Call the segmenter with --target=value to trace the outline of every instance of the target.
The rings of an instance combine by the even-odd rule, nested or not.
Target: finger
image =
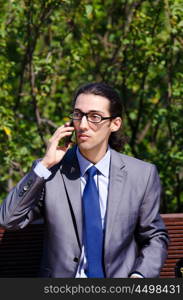
[[[64,127],[59,127],[57,131],[56,130],[55,135],[60,134],[58,133],[69,131],[73,131],[74,129],[74,127],[70,126],[62,126]]]
[[[54,141],[54,140],[59,138],[63,136],[60,135],[63,135],[64,137],[65,133],[70,133],[70,134],[74,131],[74,127],[61,127],[57,129],[57,130],[51,138],[50,141]]]
[[[66,131],[58,133],[56,137],[54,138],[58,139],[63,138],[63,137],[72,135],[73,131],[72,130],[70,131]]]
[[[58,127],[54,133],[53,136],[57,135],[58,132],[69,129],[68,127],[74,128],[72,126],[68,126],[71,124],[69,123],[67,123],[63,125]],[[66,126],[66,124],[67,124],[67,125]]]
[[[64,138],[68,136],[71,136],[72,134],[72,132],[62,132],[59,134],[55,137],[54,136],[54,140],[53,138],[51,142],[53,146],[58,145],[59,141]]]

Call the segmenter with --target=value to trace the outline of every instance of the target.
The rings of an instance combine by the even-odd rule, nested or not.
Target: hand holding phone
[[[74,131],[73,123],[72,122],[70,123],[66,123],[65,125],[58,127],[54,134],[53,135],[49,140],[47,148],[46,153],[41,162],[46,168],[50,168],[59,162],[63,157],[69,148],[70,147],[71,139],[72,135]]]

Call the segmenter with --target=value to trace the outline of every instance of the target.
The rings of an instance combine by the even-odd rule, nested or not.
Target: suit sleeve
[[[168,236],[164,223],[159,213],[160,200],[161,192],[161,186],[158,173],[156,167],[153,165],[151,165],[151,169],[140,210],[139,215],[139,220],[138,224],[136,228],[136,237],[138,245],[140,245],[139,254],[135,262],[134,268],[131,273],[137,272],[141,274],[145,277],[159,277],[160,272],[166,258],[167,258]]]
[[[45,182],[44,178],[38,176],[33,170],[37,162],[35,162],[30,172],[26,175],[23,178],[10,192],[0,207],[0,225],[8,229],[14,229],[12,230],[23,228],[28,224],[34,220],[41,217],[43,210],[44,190],[44,186]]]

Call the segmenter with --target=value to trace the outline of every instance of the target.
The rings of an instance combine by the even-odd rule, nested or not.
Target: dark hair
[[[109,111],[111,116],[118,117],[123,117],[123,107],[122,102],[117,91],[107,84],[103,82],[94,83],[90,83],[83,85],[79,87],[74,96],[73,102],[73,106],[74,108],[77,97],[81,94],[90,94],[99,95],[108,99],[110,103]],[[109,138],[109,143],[110,147],[118,151],[122,150],[123,147],[125,142],[125,138],[123,134],[121,127],[118,131],[114,132],[112,132]]]

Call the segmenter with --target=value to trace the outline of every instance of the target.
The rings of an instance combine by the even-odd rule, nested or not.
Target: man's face
[[[102,150],[105,152],[107,148],[108,142],[109,137],[111,133],[111,125],[112,121],[110,119],[106,120],[103,120],[99,123],[92,123],[87,120],[85,115],[81,120],[74,120],[74,127],[75,127],[77,143],[81,152],[82,153],[87,154],[88,151],[97,151]],[[77,98],[75,104],[74,111],[80,111],[84,113],[94,112],[98,115],[105,117],[110,117],[109,108],[110,103],[108,99],[98,95],[88,94],[80,94]]]

